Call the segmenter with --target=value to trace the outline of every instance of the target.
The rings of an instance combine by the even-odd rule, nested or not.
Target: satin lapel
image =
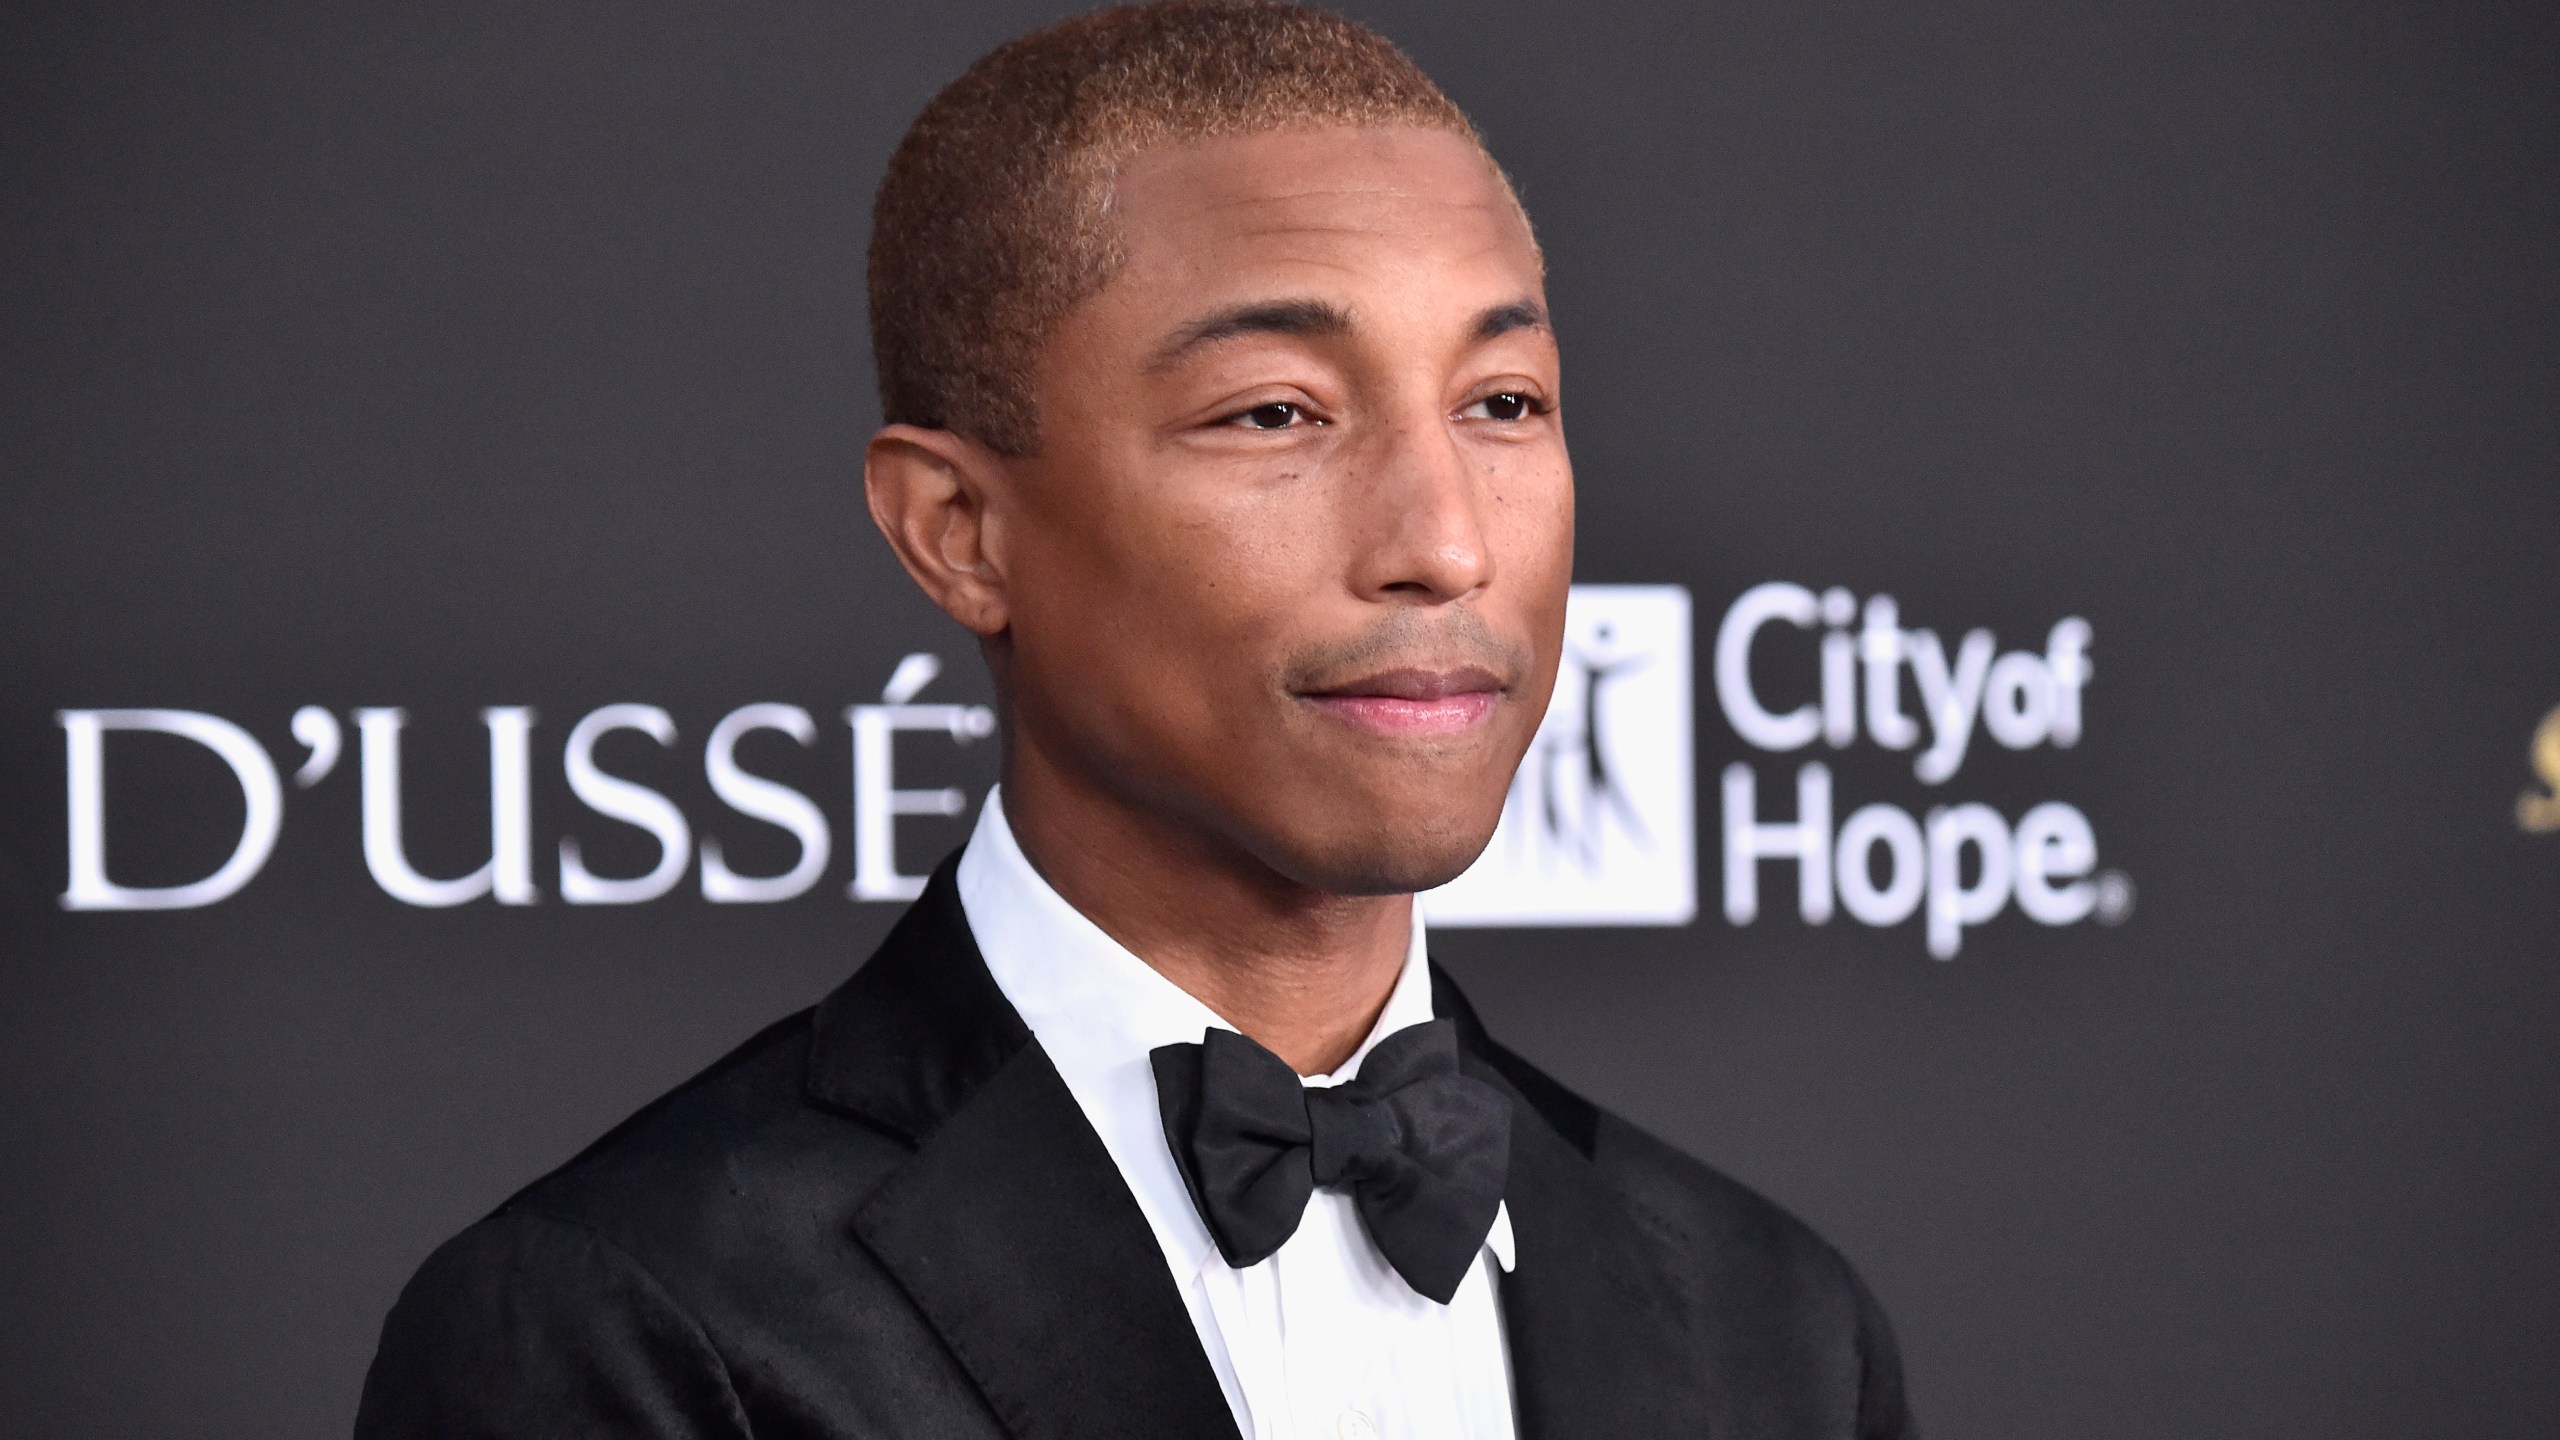
[[[1113,1161],[1053,1067],[994,983],[969,934],[948,861],[871,962],[820,1008],[807,1078],[810,1097],[903,1135],[919,1148],[858,1210],[852,1228],[950,1347],[1003,1423],[1020,1440],[1186,1440],[1236,1434],[1233,1418],[1155,1238]]]
[[[1650,1227],[1589,1157],[1597,1117],[1590,1106],[1492,1043],[1446,974],[1435,973],[1435,1009],[1460,1023],[1463,1069],[1514,1097],[1511,1167],[1505,1194],[1515,1240],[1515,1265],[1499,1285],[1505,1333],[1512,1369],[1520,1440],[1576,1440],[1597,1435],[1689,1440],[1708,1435],[1703,1348],[1696,1334],[1693,1306],[1678,1286],[1680,1248]]]
[[[1233,1437],[1234,1421],[1158,1245],[1116,1167],[1040,1048],[1027,1045],[943,1124],[927,1145],[856,1215],[856,1231],[945,1338],[1009,1429],[1024,1440]]]

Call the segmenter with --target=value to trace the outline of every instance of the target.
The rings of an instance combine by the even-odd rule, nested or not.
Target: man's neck
[[[1058,784],[1034,767],[1009,767],[1003,791],[1005,815],[1026,858],[1057,893],[1111,938],[1303,1075],[1326,1074],[1345,1063],[1371,1031],[1402,971],[1411,945],[1412,897],[1332,895],[1289,881],[1220,836]]]

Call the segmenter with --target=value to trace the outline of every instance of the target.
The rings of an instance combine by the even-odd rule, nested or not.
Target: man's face
[[[1425,889],[1459,874],[1490,838],[1512,775],[1544,712],[1556,669],[1572,553],[1572,478],[1559,413],[1559,364],[1532,238],[1512,199],[1471,142],[1446,132],[1400,127],[1283,131],[1157,148],[1124,167],[1112,211],[1126,261],[1103,291],[1070,312],[1043,351],[1034,378],[1041,439],[988,523],[1006,572],[1013,741],[1091,792],[1235,848],[1291,881],[1337,894]]]

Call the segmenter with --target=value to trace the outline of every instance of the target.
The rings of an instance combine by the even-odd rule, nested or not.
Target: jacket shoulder
[[[386,1318],[376,1355],[367,1375],[353,1432],[362,1440],[422,1440],[449,1435],[623,1435],[639,1437],[744,1437],[750,1428],[724,1362],[698,1322],[644,1267],[605,1237],[576,1224],[521,1210],[505,1210],[478,1222],[438,1248],[420,1268]]]
[[[723,1251],[726,1242],[788,1239],[760,1231],[839,1221],[913,1152],[932,1116],[955,1106],[1029,1038],[977,956],[956,890],[956,855],[945,860],[869,959],[820,1003],[777,1021],[633,1116],[500,1207],[546,1214],[592,1228],[650,1262],[665,1248]],[[816,1243],[841,1231],[800,1236]]]
[[[780,1417],[837,1416],[845,1433],[895,1433],[900,1414],[930,1415],[951,1434],[980,1434],[981,1407],[956,1361],[859,1238],[856,1217],[915,1151],[912,1137],[826,1094],[817,1083],[828,1015],[866,1014],[872,999],[851,981],[820,1007],[784,1018],[637,1113],[434,1252],[409,1283],[386,1322],[363,1400],[364,1440],[455,1435],[589,1435],[701,1440],[768,1432]],[[869,1055],[873,1039],[837,1028],[838,1057]]]
[[[1484,1036],[1479,1027],[1474,1038],[1477,1049],[1538,1117],[1590,1162],[1658,1236],[1692,1252],[1734,1247],[1791,1265],[1839,1264],[1837,1255],[1806,1224],[1769,1198],[1580,1095],[1508,1048]]]
[[[1694,1253],[1746,1255],[1810,1281],[1829,1284],[1848,1268],[1837,1252],[1810,1226],[1774,1200],[1609,1111],[1594,1106],[1591,1160],[1652,1228]]]
[[[814,1012],[806,1009],[769,1026],[699,1074],[644,1107],[571,1159],[504,1202],[491,1218],[542,1216],[595,1234],[629,1255],[682,1297],[736,1256],[819,1241],[812,1227],[843,1218],[909,1151],[904,1143],[846,1114],[813,1104],[805,1091]]]
[[[1485,1040],[1488,1058],[1539,1115],[1584,1154],[1645,1232],[1731,1349],[1737,1372],[1772,1374],[1793,1370],[1808,1357],[1818,1357],[1817,1369],[1837,1375],[1859,1440],[1910,1440],[1917,1432],[1908,1408],[1897,1344],[1883,1310],[1849,1261],[1803,1220],[1761,1193],[1570,1090],[1514,1053]]]

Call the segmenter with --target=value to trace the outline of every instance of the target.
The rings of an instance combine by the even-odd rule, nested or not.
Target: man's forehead
[[[1311,250],[1391,236],[1534,255],[1534,243],[1507,185],[1470,138],[1452,131],[1400,127],[1289,129],[1160,145],[1140,152],[1119,168],[1111,206],[1125,254],[1133,261],[1177,260],[1208,245],[1231,252]]]
[[[1354,334],[1392,311],[1408,316],[1432,310],[1434,325],[1481,338],[1544,325],[1540,257],[1506,184],[1468,137],[1411,126],[1369,130],[1337,128],[1272,132],[1171,145],[1139,155],[1124,169],[1115,207],[1123,262],[1101,298],[1147,352],[1146,369],[1160,372],[1237,339],[1254,336],[1332,337]]]

